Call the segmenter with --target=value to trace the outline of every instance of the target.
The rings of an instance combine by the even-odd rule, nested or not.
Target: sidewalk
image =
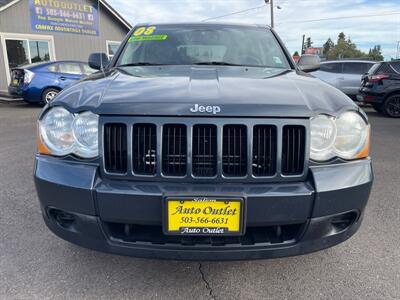
[[[20,97],[9,95],[7,91],[3,90],[0,90],[0,102],[11,102],[22,101],[24,100]]]

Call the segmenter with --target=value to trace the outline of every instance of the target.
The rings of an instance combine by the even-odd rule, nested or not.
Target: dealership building
[[[122,40],[132,26],[105,1],[101,0],[0,0],[0,91],[5,91],[10,81],[10,70],[21,65],[45,61],[66,60],[72,60],[87,61],[89,54],[93,52],[104,52],[111,58]]]

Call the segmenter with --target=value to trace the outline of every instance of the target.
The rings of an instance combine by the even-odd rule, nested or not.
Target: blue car
[[[77,61],[57,61],[55,62],[45,62],[22,66],[12,69],[11,76],[11,81],[8,88],[9,94],[22,97],[27,103],[38,103],[45,104],[50,102],[61,90],[84,77],[96,71],[89,67],[88,63]]]

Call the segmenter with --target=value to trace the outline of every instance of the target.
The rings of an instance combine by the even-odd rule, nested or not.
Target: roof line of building
[[[9,3],[2,5],[4,6],[0,6],[0,12],[3,11],[8,8],[20,1],[21,0],[15,0],[8,2]]]
[[[104,0],[98,0],[100,4],[101,3],[114,17],[116,17],[129,31],[132,27],[129,22],[124,19],[113,7]],[[2,6],[0,6],[0,12],[3,11],[17,3],[22,0],[14,0]]]

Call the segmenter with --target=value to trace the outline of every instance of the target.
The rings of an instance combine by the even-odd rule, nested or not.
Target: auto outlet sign
[[[98,16],[97,6],[91,5],[86,2],[78,0],[73,1],[43,0],[29,0],[30,4],[31,26],[33,31],[46,31],[62,33],[69,33],[76,34],[97,36],[99,35]]]

